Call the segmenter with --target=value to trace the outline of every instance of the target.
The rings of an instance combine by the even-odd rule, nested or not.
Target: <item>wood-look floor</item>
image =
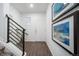
[[[26,42],[25,45],[25,51],[27,52],[27,56],[52,56],[52,55],[46,43],[44,42]]]

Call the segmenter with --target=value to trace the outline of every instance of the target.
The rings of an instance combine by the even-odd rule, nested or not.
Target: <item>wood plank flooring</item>
[[[52,56],[52,55],[46,43],[44,42],[26,42],[25,45],[25,51],[27,52],[27,56]]]

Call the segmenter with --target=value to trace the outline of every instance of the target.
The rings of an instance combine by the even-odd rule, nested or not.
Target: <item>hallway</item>
[[[1,4],[0,2],[0,9],[1,7],[0,12],[0,50],[1,54],[6,52],[7,55],[14,56],[70,56],[77,55],[79,54],[78,50],[79,52],[79,39],[78,41],[79,37],[78,38],[79,34],[79,4],[77,3],[3,3]]]

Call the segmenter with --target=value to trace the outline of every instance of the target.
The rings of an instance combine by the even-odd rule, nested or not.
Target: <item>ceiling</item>
[[[49,3],[32,3],[34,4],[34,8],[30,8],[30,3],[12,3],[10,4],[20,12],[23,13],[45,13],[47,9]]]

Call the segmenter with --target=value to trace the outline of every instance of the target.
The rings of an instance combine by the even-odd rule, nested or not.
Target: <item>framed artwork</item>
[[[70,11],[75,7],[79,5],[76,3],[53,3],[51,7],[52,20],[55,20],[59,18]]]
[[[53,22],[52,26],[52,30],[53,34],[52,35],[54,43],[55,42],[66,50],[73,55],[75,55],[79,54],[78,50],[79,51],[78,47],[79,49],[79,46],[76,44],[79,44],[79,36],[78,38],[79,32],[79,19],[78,14],[79,16],[79,11],[77,11],[73,13],[69,15],[68,15],[65,17],[55,22]]]
[[[70,4],[68,3],[56,3],[52,4],[52,11],[53,15],[52,13],[53,16],[51,17],[54,17],[58,14],[68,5]]]
[[[64,47],[69,50],[73,53],[74,53],[74,51],[73,46],[74,48],[73,44],[74,45],[73,41],[74,43],[73,34],[73,16],[68,18],[67,18],[61,21],[54,24],[53,25],[53,39],[63,46]]]

